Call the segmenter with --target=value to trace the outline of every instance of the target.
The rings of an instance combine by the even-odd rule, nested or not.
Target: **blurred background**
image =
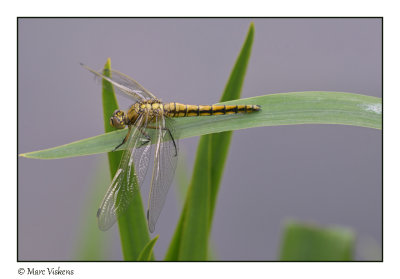
[[[254,21],[255,35],[252,52],[242,93],[243,98],[275,93],[313,90],[349,92],[382,97],[382,62],[381,19],[264,18],[218,19],[144,19],[60,19],[20,18],[18,22],[18,153],[24,153],[57,146],[103,133],[101,87],[91,74],[80,66],[80,61],[100,71],[109,56],[114,68],[132,77],[164,101],[198,104],[212,104],[218,101],[246,36],[250,23]],[[382,236],[382,132],[374,129],[339,125],[298,125],[294,126],[265,127],[236,131],[233,137],[219,194],[212,231],[212,252],[217,260],[278,260],[284,222],[290,219],[326,226],[340,226],[351,229],[357,235],[355,256],[356,260],[379,260]],[[55,160],[36,160],[18,157],[18,260],[122,260],[118,229],[116,225],[105,233],[97,229],[96,210],[110,182],[105,154]],[[155,250],[156,259],[163,259],[176,226],[182,205],[180,192],[173,184],[153,235],[160,234]],[[177,172],[183,181],[191,176],[198,138],[180,140],[181,162]],[[132,101],[118,96],[121,109],[127,109]],[[146,203],[149,180],[146,181],[143,196]]]

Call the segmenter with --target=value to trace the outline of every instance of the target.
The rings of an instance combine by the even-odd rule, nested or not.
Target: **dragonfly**
[[[160,215],[165,202],[168,191],[172,183],[177,163],[179,150],[178,143],[179,132],[175,124],[174,118],[184,117],[222,115],[257,112],[262,108],[258,105],[190,105],[174,102],[164,103],[132,78],[116,70],[109,70],[110,77],[106,76],[100,72],[96,71],[81,63],[81,65],[96,76],[109,82],[113,85],[116,92],[129,96],[134,102],[127,111],[116,110],[110,118],[110,125],[118,129],[129,128],[126,137],[113,151],[126,144],[117,170],[97,212],[98,226],[100,230],[105,231],[111,228],[118,218],[124,214],[135,196],[140,193],[141,187],[148,171],[151,157],[154,153],[152,174],[147,209],[147,220],[149,232],[154,232],[156,223]]]

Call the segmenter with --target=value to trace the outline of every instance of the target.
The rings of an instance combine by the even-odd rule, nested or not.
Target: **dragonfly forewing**
[[[119,216],[123,215],[136,194],[139,194],[140,186],[143,181],[147,171],[151,154],[151,142],[142,134],[141,129],[132,127],[128,130],[128,137],[126,143],[126,148],[123,154],[117,171],[97,212],[98,222],[98,227],[103,231],[107,230],[115,223]],[[134,125],[145,128],[147,125],[147,115],[143,115],[139,117]]]
[[[128,76],[116,70],[111,70],[111,79],[125,88],[128,88],[128,91],[133,92],[137,94],[140,94],[145,99],[156,99],[156,98],[151,92],[146,89],[135,80]]]
[[[104,79],[108,81],[115,86],[115,90],[120,94],[127,95],[137,101],[143,101],[147,99],[153,99],[156,97],[137,82],[131,78],[115,70],[110,70],[111,75],[108,77],[99,72],[94,70],[87,66],[81,63],[82,66],[91,72],[97,77]]]

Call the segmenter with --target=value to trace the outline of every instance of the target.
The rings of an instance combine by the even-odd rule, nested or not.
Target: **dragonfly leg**
[[[174,138],[171,132],[168,128],[163,128],[166,130],[167,130],[170,136],[175,148],[175,158],[178,154],[178,152],[176,143]]]
[[[129,135],[130,135],[130,131],[131,127],[127,128],[129,129],[127,134],[121,143],[115,147],[112,151],[113,152],[115,151],[124,144],[127,140]]]
[[[179,155],[178,154],[177,145],[173,136],[170,130],[169,129],[164,127],[165,128],[160,128],[163,130],[168,131],[169,134],[174,145],[175,151],[175,156]],[[157,129],[156,127],[148,126],[147,128],[153,129]],[[144,132],[141,133],[145,134]],[[150,136],[149,139],[150,141]]]
[[[150,142],[151,141],[151,137],[142,129],[138,130],[141,132],[144,137],[145,138],[140,139],[143,141],[141,145],[140,146],[140,147]]]
[[[142,134],[145,137],[141,139],[143,140],[143,143],[138,147],[140,147],[146,144],[151,141],[151,138],[144,130],[140,129],[139,130]],[[115,151],[124,144],[127,140],[130,132],[128,131],[127,135],[126,136],[121,143],[112,150],[113,153]],[[128,128],[131,129],[131,127]]]

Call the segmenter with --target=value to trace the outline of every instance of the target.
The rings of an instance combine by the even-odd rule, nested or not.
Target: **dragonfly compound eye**
[[[110,119],[110,125],[115,128],[119,129],[123,129],[126,125],[125,118],[125,114],[123,111],[117,110],[113,113],[113,115]]]

